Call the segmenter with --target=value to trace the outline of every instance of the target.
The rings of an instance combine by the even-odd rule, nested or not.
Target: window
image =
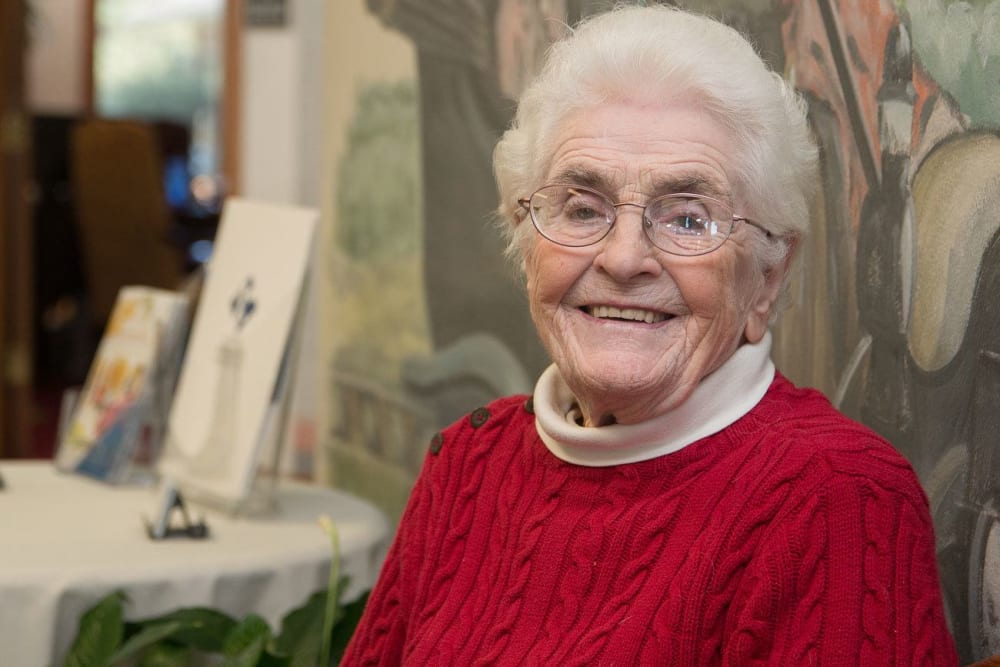
[[[94,12],[93,105],[96,115],[107,117],[150,119],[182,131],[186,151],[165,151],[165,185],[169,202],[176,208],[216,209],[227,189],[223,173],[223,101],[226,49],[226,2],[221,0],[96,0]]]

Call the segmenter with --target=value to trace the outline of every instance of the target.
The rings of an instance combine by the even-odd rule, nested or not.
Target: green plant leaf
[[[341,617],[334,627],[331,635],[330,660],[329,665],[338,665],[344,654],[348,643],[357,627],[369,597],[370,593],[366,592],[358,599],[341,607]],[[326,664],[320,667],[328,667]]]
[[[280,632],[268,648],[278,655],[291,656],[290,667],[312,667],[317,664],[321,653],[330,597],[327,591],[318,591],[309,597],[305,603],[287,613],[281,622]],[[330,611],[330,626],[336,630],[343,616],[343,609],[338,603]],[[333,591],[334,595],[347,587],[350,577],[340,577],[337,587]]]
[[[279,634],[270,647],[276,654],[290,657],[289,666],[294,667],[314,667],[319,656],[322,640],[323,621],[326,607],[327,591],[320,591],[310,596],[303,605],[287,613],[282,620]]]
[[[179,621],[167,621],[160,623],[154,623],[143,627],[122,644],[110,659],[111,663],[136,655],[141,651],[174,634],[183,626]]]
[[[282,621],[280,633],[268,648],[278,655],[290,657],[289,667],[312,667],[318,664],[322,667],[326,666],[316,662],[320,659],[321,639],[326,611],[327,591],[321,591],[312,595],[304,604],[288,613]],[[367,592],[358,599],[346,605],[337,605],[330,640],[330,654],[327,665],[338,664],[359,622],[368,599]],[[348,577],[342,577],[338,589],[343,590],[346,586]]]
[[[221,652],[223,648],[223,641],[227,636],[237,626],[237,622],[231,616],[210,608],[200,607],[193,607],[179,609],[163,615],[146,619],[136,622],[142,629],[169,623],[177,623],[179,627],[168,637],[175,642],[206,652]]]
[[[163,641],[152,646],[143,653],[137,667],[188,667],[193,664],[193,652],[191,648]]]
[[[290,658],[286,656],[281,656],[275,655],[269,651],[265,645],[265,649],[255,667],[290,667],[291,663]],[[310,665],[310,667],[314,667],[314,665]]]
[[[103,667],[110,664],[110,659],[121,642],[124,633],[123,608],[126,597],[122,591],[116,591],[104,597],[82,615],[77,635],[63,664],[64,667]]]
[[[227,656],[223,662],[219,663],[219,667],[259,667],[264,653],[264,646],[267,640],[265,636],[256,636],[240,650],[233,654]]]
[[[228,633],[223,643],[223,651],[228,659],[222,664],[228,667],[252,667],[257,665],[263,653],[265,645],[272,639],[271,629],[263,618],[255,614],[249,614]]]

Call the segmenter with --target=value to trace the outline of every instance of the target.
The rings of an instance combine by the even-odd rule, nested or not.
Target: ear
[[[777,264],[764,270],[763,275],[764,282],[756,294],[748,312],[746,325],[744,333],[745,339],[752,344],[759,342],[767,331],[772,314],[780,296],[782,287],[789,272],[796,253],[799,240],[798,236],[785,240],[788,249],[784,259]]]

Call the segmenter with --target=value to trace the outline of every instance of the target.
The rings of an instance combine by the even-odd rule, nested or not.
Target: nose
[[[642,275],[658,276],[663,270],[657,250],[646,235],[643,207],[633,204],[619,204],[615,221],[610,233],[601,242],[600,249],[594,260],[594,266],[621,283]]]

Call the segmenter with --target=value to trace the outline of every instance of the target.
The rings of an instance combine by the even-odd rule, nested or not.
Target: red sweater
[[[925,496],[909,465],[885,440],[836,412],[819,392],[796,388],[779,374],[758,406],[732,425],[677,452],[643,462],[601,468],[581,467],[556,459],[539,439],[526,397],[504,398],[455,423],[434,441],[369,604],[342,665],[499,665],[586,666],[831,665],[957,665],[956,653],[943,616],[931,524]]]

